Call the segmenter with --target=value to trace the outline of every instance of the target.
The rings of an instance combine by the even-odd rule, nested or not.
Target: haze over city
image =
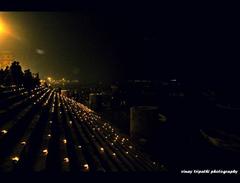
[[[3,24],[11,33],[11,35],[1,35],[1,51],[8,51],[14,58],[22,63],[23,67],[31,67],[34,72],[39,72],[44,77],[50,76],[59,79],[65,77],[69,79],[78,79],[83,82],[92,82],[102,80],[110,80],[122,75],[121,73],[127,63],[141,58],[136,56],[136,52],[142,52],[142,46],[143,38],[139,34],[139,30],[134,29],[131,21],[125,17],[115,16],[111,17],[107,17],[103,15],[60,12],[17,12],[9,13],[5,12],[0,15]]]

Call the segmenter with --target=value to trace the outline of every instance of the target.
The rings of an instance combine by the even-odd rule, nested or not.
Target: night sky
[[[204,83],[208,82],[219,83],[227,81],[231,81],[239,76],[236,66],[239,59],[239,50],[235,45],[238,39],[238,29],[233,19],[215,14],[208,14],[201,12],[186,12],[160,11],[142,11],[127,13],[123,11],[121,13],[95,12],[86,13],[76,12],[13,12],[5,13],[1,15],[12,27],[18,36],[18,38],[13,38],[5,39],[1,45],[1,50],[12,50],[24,67],[30,68],[35,72],[39,72],[41,77],[51,76],[55,78],[79,79],[82,82],[86,83],[98,81],[108,81],[126,79],[153,79],[158,80],[175,77],[198,82]]]
[[[62,12],[11,12],[7,13],[2,13],[1,17],[10,25],[19,39],[10,37],[3,40],[3,44],[1,44],[1,50],[10,50],[21,63],[25,67],[29,67],[35,72],[39,72],[42,77],[49,76],[56,78],[78,79],[83,82],[91,82],[103,80],[107,81],[111,80],[124,78],[126,73],[130,78],[132,76],[127,73],[132,69],[137,69],[131,67],[132,63],[136,61],[140,63],[143,55],[143,38],[138,29],[134,26],[135,22],[127,17],[121,16],[109,16],[95,13],[89,14]]]

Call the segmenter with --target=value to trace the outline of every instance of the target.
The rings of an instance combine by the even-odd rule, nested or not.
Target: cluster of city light
[[[33,93],[29,98],[38,97],[38,96],[41,92],[40,91],[36,92],[35,91],[40,89],[42,88],[37,87],[39,88],[36,88],[30,92],[35,92],[35,96]],[[11,160],[15,162],[18,162],[19,161],[19,157],[17,156],[13,156],[15,157],[11,157]],[[46,92],[41,96],[39,98],[37,101],[40,101],[49,91],[49,90]],[[1,130],[1,133],[6,134],[8,132],[5,128],[4,130]],[[21,145],[25,145],[28,143],[25,141],[21,141],[20,143]],[[47,149],[43,150],[44,155],[47,155],[48,153]],[[28,92],[22,92],[21,95],[28,94]],[[48,137],[51,137],[51,134],[48,134]],[[26,101],[26,99],[23,100]],[[15,89],[14,91],[16,91]]]
[[[79,122],[80,128],[84,127],[82,130],[85,131],[85,127],[88,130],[86,133],[90,141],[96,142],[96,144],[92,144],[98,149],[98,153],[100,153],[103,155],[108,154],[112,155],[113,161],[120,161],[117,159],[123,156],[128,157],[127,159],[142,157],[141,153],[138,152],[134,146],[127,137],[119,133],[118,130],[111,126],[108,122],[104,121],[101,117],[91,110],[86,106],[67,97],[59,94],[52,90],[46,88],[35,88],[32,92],[35,92],[29,97],[31,98],[35,97],[38,98],[37,102],[45,103],[43,105],[49,105],[52,112],[58,112],[59,116],[66,115],[65,111],[75,119],[66,121],[66,122],[71,129],[73,124],[77,124],[74,122]],[[87,164],[83,164],[83,171],[89,171],[89,164],[85,163]],[[48,149],[43,149],[42,152],[44,156],[48,156]],[[64,163],[69,163],[69,158],[65,156],[63,160]],[[12,160],[17,162],[20,158],[17,156],[13,156]],[[4,134],[8,133],[7,129],[4,129],[0,132]],[[62,141],[63,144],[67,144],[67,139],[63,138]],[[82,146],[78,144],[75,144],[78,149],[82,149]],[[51,132],[47,132],[47,137],[51,138]],[[21,141],[21,145],[26,145],[27,141]],[[49,120],[49,124],[52,124],[53,120]],[[45,97],[45,102],[41,100]],[[157,162],[152,162],[153,166]],[[50,99],[52,99],[50,105],[49,103]],[[42,93],[40,97],[39,95]],[[44,96],[48,95],[48,97]],[[25,94],[25,92],[22,93]]]
[[[45,78],[46,79],[40,80],[40,81],[43,86],[46,82],[47,82],[50,87],[52,83],[53,85],[58,84],[63,84],[64,85],[66,83],[73,83],[71,82],[75,83],[80,81],[76,80],[69,80],[65,78],[59,79],[54,79],[53,77],[49,76]]]
[[[38,97],[37,99],[34,104],[36,104],[36,102],[39,102],[39,98],[41,100],[44,96],[43,97],[44,93],[45,95],[47,88],[45,88],[42,90],[41,91],[41,87],[38,87],[30,91],[33,93],[34,91],[35,93],[30,95],[29,98],[30,99],[34,98],[34,97]],[[42,97],[41,95],[40,97],[37,96],[41,93],[44,92],[42,95]],[[38,91],[36,93],[36,90],[40,90]]]
[[[144,155],[142,155],[134,148],[132,143],[129,141],[130,140],[116,131],[119,131],[115,129],[107,122],[101,122],[103,121],[100,116],[97,115],[97,114],[90,110],[85,110],[89,108],[77,102],[72,99],[65,97],[65,100],[71,103],[72,108],[80,121],[86,123],[86,125],[90,126],[94,134],[95,133],[99,133],[103,137],[105,138],[105,142],[111,146],[115,147],[114,153],[113,151],[111,156],[116,157],[119,152],[121,151],[120,156],[122,152],[124,154],[127,156],[130,156],[138,159],[140,155],[141,159]],[[153,165],[156,165],[156,162],[152,162]],[[99,152],[105,152],[103,151],[99,150],[101,151]],[[121,147],[120,149],[117,147]],[[94,137],[94,135],[91,136]],[[116,146],[113,145],[116,144]]]
[[[100,116],[96,115],[93,111],[89,110],[88,109],[87,107],[81,104],[80,104],[72,99],[68,99],[68,98],[64,96],[65,100],[71,103],[73,107],[73,109],[80,120],[80,121],[85,122],[90,126],[92,127],[92,131],[97,134],[96,130],[96,128],[98,132],[103,134],[103,131],[105,131],[109,134],[107,136],[105,133],[105,139],[108,139],[109,136],[110,140],[109,144],[112,146],[119,140],[121,141],[121,144],[125,144],[123,143],[129,140],[128,139],[124,137],[121,137],[121,135],[115,132],[117,131],[110,125],[106,122],[101,125],[100,126],[99,120],[101,119]],[[116,152],[112,152],[112,156],[115,157],[116,157],[117,153],[117,149],[115,147],[115,150]],[[131,150],[133,149],[133,145],[129,145],[125,147]],[[104,148],[102,147],[100,147],[100,152],[102,153],[104,152]],[[125,155],[129,155],[129,151],[124,151]],[[91,135],[92,138],[96,137],[94,136],[96,135]],[[138,157],[137,153],[136,155],[135,153],[135,157]]]
[[[39,97],[37,101],[38,102],[40,102],[43,98],[43,97],[47,95],[47,92],[48,94],[50,90],[47,90],[46,92],[46,87],[43,91],[45,92],[40,96]],[[35,95],[33,94],[29,97],[33,97],[38,95],[42,92],[40,91],[36,91],[42,88],[38,87],[34,89],[30,92],[34,92],[36,93]],[[12,159],[11,160],[17,163],[19,160],[20,159],[19,156],[14,156],[10,158]],[[24,146],[27,144],[26,140],[22,140],[21,142],[20,140],[20,144]],[[48,154],[48,150],[46,149],[45,148],[42,152],[44,153],[42,154],[46,156]]]

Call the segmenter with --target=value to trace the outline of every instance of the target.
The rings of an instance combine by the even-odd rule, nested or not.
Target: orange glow
[[[7,67],[5,66],[10,66],[12,61],[14,60],[14,58],[13,54],[9,51],[1,51],[0,54],[0,68],[4,69]],[[1,39],[1,34],[0,37]]]
[[[3,20],[2,16],[1,16],[2,14],[0,13],[1,18],[0,16],[0,41],[1,41],[7,37],[9,36],[10,37],[14,38],[18,40],[20,40],[22,39],[18,36],[20,35],[15,34],[17,33],[13,31],[13,27],[11,27],[11,25],[7,22]]]
[[[0,19],[0,33],[6,33],[7,32],[7,28],[4,22]]]
[[[0,37],[1,39],[4,38],[9,35],[12,36],[12,33],[11,33],[9,28],[6,22],[3,21],[1,17],[0,18]]]

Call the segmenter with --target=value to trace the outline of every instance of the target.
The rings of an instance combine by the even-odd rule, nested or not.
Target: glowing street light
[[[19,40],[21,40],[21,37],[18,35],[17,35],[10,23],[11,22],[6,22],[3,18],[5,17],[1,15],[3,14],[0,11],[0,41],[1,41],[6,38],[11,38],[9,37]]]
[[[9,27],[5,21],[3,21],[3,20],[0,16],[0,39],[5,38],[5,37],[10,36],[16,38],[18,37],[16,35],[12,35],[14,34],[10,31]]]
[[[0,34],[3,34],[8,32],[7,29],[6,25],[0,18]]]

